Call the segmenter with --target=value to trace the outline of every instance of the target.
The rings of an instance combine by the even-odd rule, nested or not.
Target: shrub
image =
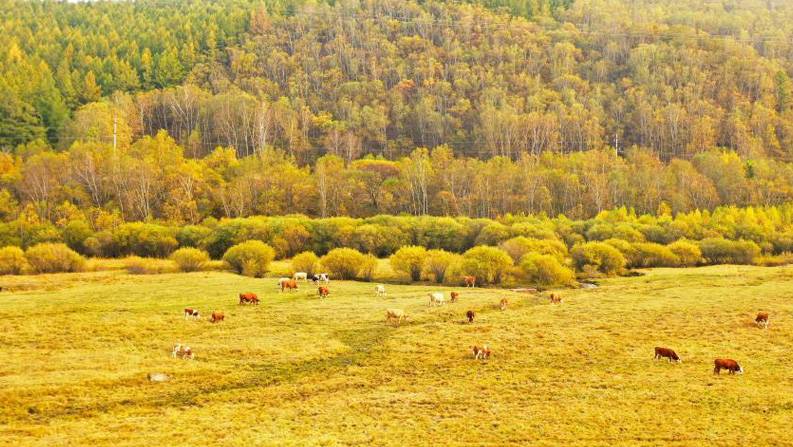
[[[223,259],[232,270],[240,274],[253,277],[262,277],[268,271],[270,263],[275,259],[275,250],[270,246],[258,240],[249,240],[233,246],[227,250],[223,256]]]
[[[699,242],[699,247],[705,260],[711,264],[751,264],[760,253],[760,248],[755,242],[742,240],[737,241],[733,241],[720,238],[708,238]]]
[[[189,247],[184,247],[173,252],[170,258],[176,265],[179,270],[183,272],[191,272],[203,270],[207,265],[210,259],[208,253],[205,251],[200,249]]]
[[[211,232],[211,229],[204,226],[194,225],[187,225],[180,228],[176,234],[177,241],[180,247],[202,247],[202,244]]]
[[[618,250],[625,257],[626,261],[626,265],[630,266],[634,264],[637,260],[638,252],[635,246],[631,243],[625,240],[612,238],[605,241],[604,242],[610,245]]]
[[[441,249],[427,251],[423,266],[424,275],[430,276],[439,284],[443,283],[447,273],[451,265],[456,262],[459,256]]]
[[[409,277],[411,281],[420,281],[421,275],[427,251],[424,247],[418,246],[406,246],[401,248],[394,254],[390,258],[390,265],[395,272],[401,273]]]
[[[131,256],[123,259],[123,264],[126,271],[130,274],[138,275],[151,274],[160,274],[169,271],[168,266],[164,260],[155,258],[145,258],[137,256]]]
[[[601,241],[612,238],[620,239],[632,242],[642,242],[646,239],[643,234],[628,224],[623,223],[615,225],[603,222],[600,222],[593,225],[586,233],[587,239],[591,241]]]
[[[319,260],[318,256],[310,251],[305,251],[294,256],[291,261],[292,272],[306,272],[310,276],[317,272]]]
[[[512,258],[504,251],[496,247],[486,246],[477,246],[467,251],[463,254],[462,269],[465,274],[476,276],[478,282],[495,284],[500,283],[504,275],[513,264]]]
[[[520,270],[529,282],[540,286],[567,285],[573,283],[575,276],[574,272],[566,266],[562,265],[555,256],[544,254],[530,253],[523,257],[520,263]]]
[[[517,263],[528,253],[536,253],[550,255],[556,257],[559,262],[563,262],[568,253],[567,247],[561,242],[557,240],[547,239],[532,239],[521,236],[504,241],[499,247],[509,254],[513,261]]]
[[[694,266],[698,264],[702,261],[702,253],[698,245],[692,242],[685,240],[678,240],[668,245],[668,248],[678,257],[679,265],[687,267],[690,266]]]
[[[623,270],[626,264],[626,260],[621,252],[609,244],[602,242],[588,242],[574,247],[571,254],[575,265],[578,270],[585,271],[596,271],[608,275],[613,275],[618,273]]]
[[[378,261],[377,257],[371,254],[365,254],[359,267],[358,278],[367,281],[372,281],[377,269]]]
[[[357,250],[349,248],[337,248],[332,250],[320,259],[320,263],[334,278],[338,278],[344,280],[354,279],[359,273],[360,267],[365,261],[365,256]]]
[[[142,222],[135,222],[122,225],[112,231],[111,246],[103,248],[103,252],[116,256],[121,255],[136,255],[146,257],[158,257],[163,258],[169,256],[178,246],[178,242],[175,237],[175,229],[170,227]]]
[[[83,270],[85,263],[85,259],[77,253],[64,244],[60,243],[41,243],[29,248],[25,254],[25,258],[30,265],[32,271],[36,273],[77,272]]]
[[[0,275],[18,275],[27,269],[28,265],[24,252],[21,248],[14,246],[7,246],[0,249]]]
[[[62,238],[64,243],[72,249],[79,253],[86,254],[89,252],[85,244],[86,240],[93,236],[93,232],[88,224],[82,220],[74,220],[76,221],[71,221],[62,229]]]
[[[676,255],[666,246],[655,243],[636,243],[632,245],[636,251],[636,256],[629,265],[631,267],[673,267],[678,265],[680,261]]]

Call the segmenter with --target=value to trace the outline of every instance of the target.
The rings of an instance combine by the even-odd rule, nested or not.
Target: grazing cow
[[[507,309],[508,305],[508,299],[506,298],[502,298],[499,303],[499,309],[503,311]]]
[[[284,283],[285,283],[291,280],[290,278],[286,277],[282,277],[278,279],[278,286],[281,292],[283,292],[284,287]]]
[[[761,312],[757,314],[755,321],[756,323],[759,327],[768,328],[769,322],[769,314],[766,312]]]
[[[489,359],[491,355],[491,351],[486,344],[482,347],[474,346],[471,347],[472,353],[475,359],[480,360],[478,359],[485,360]]]
[[[375,288],[376,296],[380,297],[381,296],[385,296],[386,294],[385,286],[381,284],[375,286]]]
[[[468,287],[475,287],[476,280],[476,276],[464,276],[463,278],[465,286]]]
[[[329,274],[327,273],[321,273],[317,274],[312,274],[311,278],[314,283],[320,282],[320,281],[328,283],[329,281]]]
[[[675,361],[676,362],[682,362],[682,361],[675,351],[671,349],[662,347],[655,347],[655,351],[654,360],[663,358],[667,358],[669,362]]]
[[[441,292],[432,292],[428,294],[429,298],[429,306],[436,306],[434,305],[440,306],[444,304],[445,302],[445,298],[443,293]]]
[[[457,292],[451,292],[450,297],[451,295],[451,301],[452,303],[456,303],[458,300],[460,294]]]
[[[296,280],[300,280],[307,281],[308,277],[308,274],[305,272],[296,272],[295,274],[294,272],[293,279]]]
[[[742,367],[739,365],[737,361],[730,359],[715,359],[714,364],[714,374],[720,374],[720,370],[724,369],[728,370],[731,375],[737,373],[741,374],[744,372]]]
[[[468,310],[466,313],[466,318],[469,324],[474,322],[475,315],[475,312],[472,310]]]
[[[172,358],[177,358],[178,357],[187,360],[192,360],[194,357],[193,353],[190,347],[185,345],[184,346],[178,343],[173,346],[172,352]]]
[[[329,291],[328,287],[323,286],[319,286],[321,287],[318,287],[318,293],[320,298],[325,298],[329,295]]]
[[[184,318],[186,319],[191,318],[196,320],[200,319],[200,313],[198,309],[190,308],[185,308],[184,311]]]
[[[549,297],[550,302],[553,304],[560,304],[562,303],[562,299],[561,296],[554,293],[551,293]]]
[[[254,293],[246,292],[248,293],[240,293],[239,296],[239,303],[240,305],[245,304],[253,304],[258,305],[259,301],[258,296]]]
[[[224,321],[225,316],[224,316],[223,312],[219,311],[213,311],[211,315],[210,323],[216,323],[222,321]]]
[[[298,289],[298,285],[296,280],[292,279],[288,279],[285,281],[281,282],[281,292],[282,292],[286,289],[290,291],[296,290]]]
[[[386,309],[386,323],[395,323],[396,326],[399,326],[403,320],[407,320],[408,318],[403,309]]]

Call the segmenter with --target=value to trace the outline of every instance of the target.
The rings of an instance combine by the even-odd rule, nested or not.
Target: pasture
[[[441,288],[430,285],[386,285],[387,297],[375,297],[374,283],[330,282],[330,298],[321,301],[310,284],[293,293],[278,293],[274,278],[254,279],[221,272],[135,276],[116,271],[1,278],[0,308],[0,444],[11,445],[326,445],[682,445],[790,445],[793,432],[793,268],[719,266],[691,269],[656,269],[643,276],[603,280],[597,289],[562,290],[563,304],[550,305],[546,295],[522,294],[496,289]],[[745,375],[712,374],[715,357],[733,358],[742,363]],[[428,308],[428,291],[462,292],[458,303]],[[403,308],[412,319],[399,328],[384,324],[386,308]],[[171,346],[177,342],[190,344],[196,358],[191,361],[170,358]],[[654,346],[674,348],[684,362],[653,361]],[[488,344],[494,354],[488,362],[473,360],[468,346]],[[257,292],[261,305],[239,306],[237,293]],[[752,321],[758,311],[770,311],[770,329],[758,329]],[[181,309],[190,306],[202,310],[201,321],[184,321]],[[172,380],[153,384],[146,379],[149,372],[165,372]],[[207,321],[211,310],[224,310],[226,321],[213,325]],[[462,323],[469,308],[478,314],[474,324]],[[496,307],[503,296],[510,300],[506,312]]]

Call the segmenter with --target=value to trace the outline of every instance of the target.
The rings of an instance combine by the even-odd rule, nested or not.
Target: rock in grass
[[[170,378],[167,374],[163,373],[149,373],[147,376],[150,382],[165,382],[170,380]]]

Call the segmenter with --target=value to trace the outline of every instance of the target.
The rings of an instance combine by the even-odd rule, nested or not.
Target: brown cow
[[[468,287],[475,287],[476,280],[476,276],[464,276],[463,278],[465,286]]]
[[[450,294],[451,298],[451,302],[453,303],[457,302],[457,301],[459,297],[459,293],[457,292],[451,292]]]
[[[503,311],[507,309],[508,305],[508,299],[506,298],[502,298],[499,303],[499,309]]]
[[[194,355],[190,347],[188,346],[177,343],[174,346],[172,350],[172,358],[181,358],[186,360],[190,360],[194,359]]]
[[[468,321],[468,323],[474,323],[475,313],[473,310],[468,310],[466,313],[466,318]]]
[[[551,293],[549,297],[550,302],[553,304],[558,304],[562,303],[562,299],[561,296],[554,293]]]
[[[741,374],[744,372],[742,367],[739,365],[737,361],[730,359],[715,359],[714,364],[714,374],[720,374],[720,370],[724,369],[728,370],[731,375],[737,373]]]
[[[259,304],[259,300],[257,295],[253,293],[248,292],[246,293],[240,293],[239,296],[239,303],[240,305],[245,304],[253,304],[257,305]]]
[[[184,311],[184,318],[186,319],[191,318],[196,320],[200,318],[200,313],[198,309],[190,308],[185,308]]]
[[[768,312],[761,312],[757,314],[755,321],[758,326],[759,327],[768,328],[769,322],[769,316]]]
[[[224,316],[223,312],[219,311],[212,311],[210,322],[213,323],[224,321],[225,316]]]
[[[292,279],[287,279],[289,280],[283,281],[281,283],[281,291],[283,292],[285,289],[290,291],[298,289],[298,285],[296,280]]]
[[[318,293],[320,298],[325,298],[329,295],[329,291],[328,287],[323,286],[319,286],[321,287],[318,287]]]
[[[676,362],[682,362],[682,361],[675,351],[671,349],[662,347],[655,347],[655,353],[654,360],[663,358],[667,358],[669,362],[675,361]]]
[[[479,359],[486,360],[491,356],[491,351],[486,344],[482,347],[474,346],[471,347],[472,353],[475,359]]]

